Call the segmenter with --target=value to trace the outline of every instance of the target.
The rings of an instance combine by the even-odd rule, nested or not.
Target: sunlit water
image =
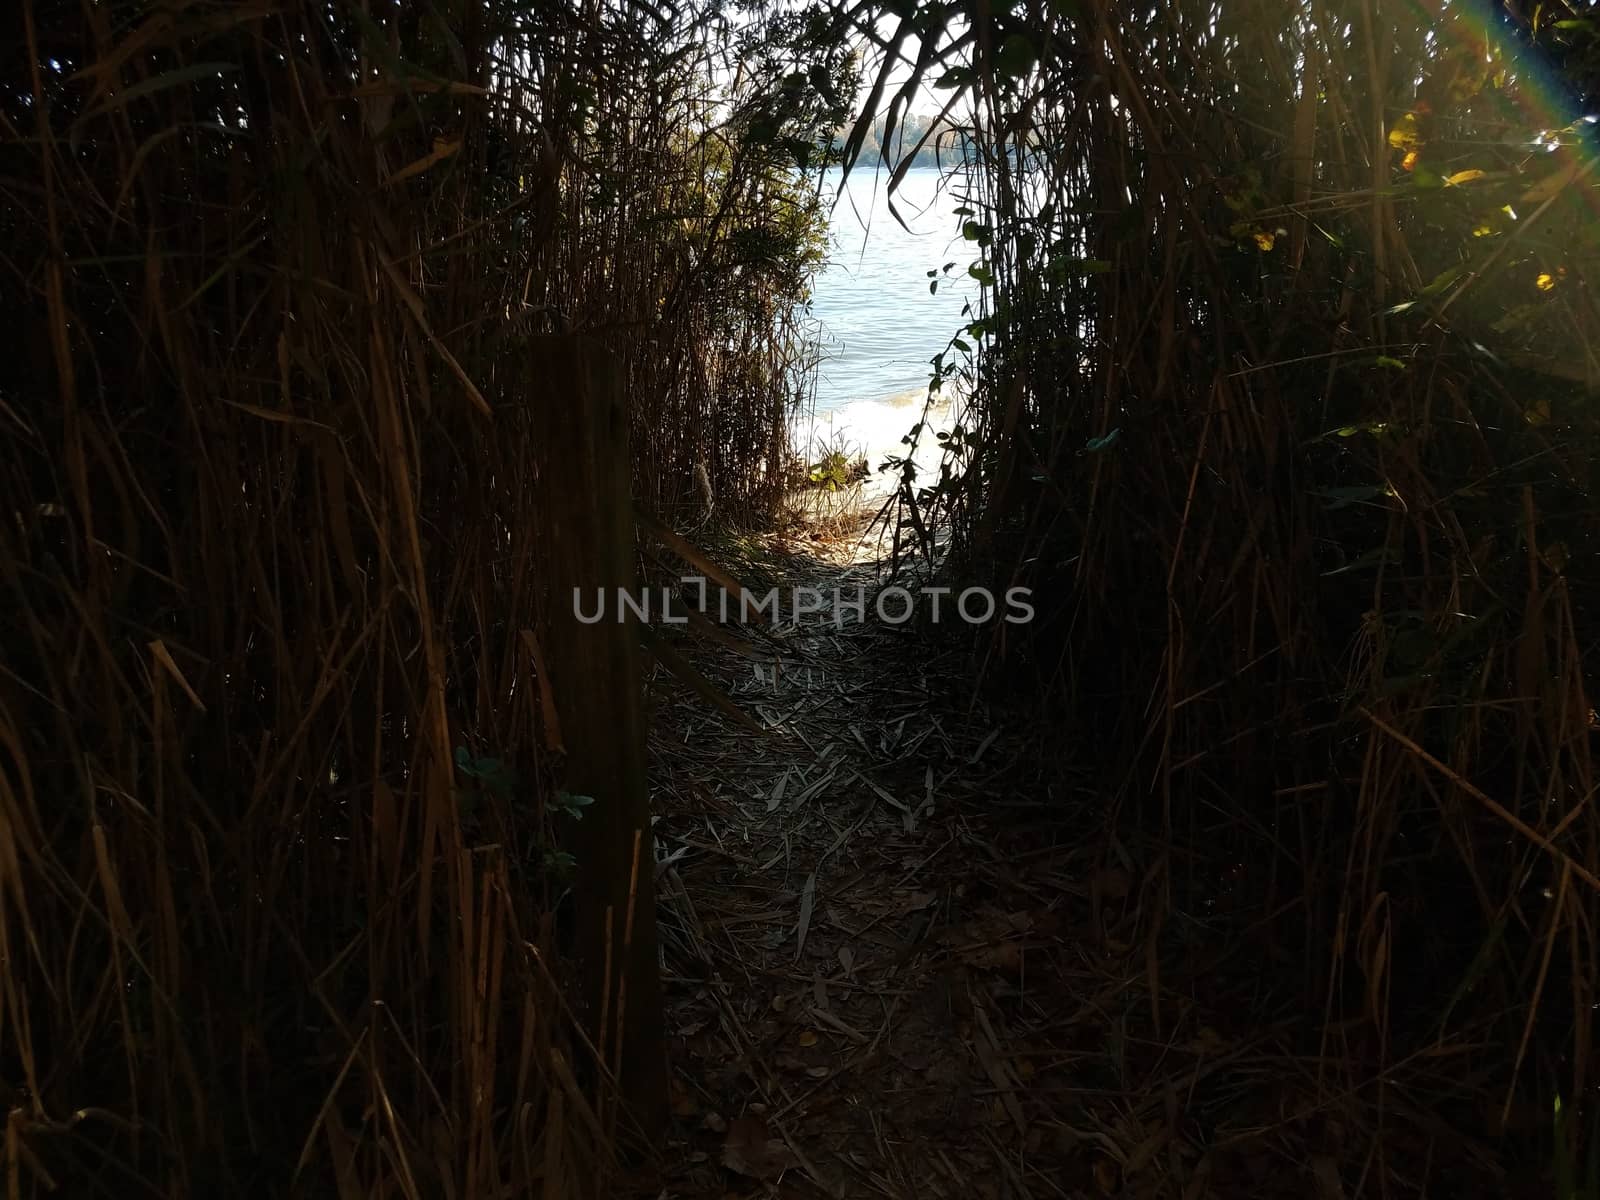
[[[963,316],[963,305],[976,301],[977,284],[965,274],[977,248],[961,238],[958,188],[942,187],[936,169],[911,170],[895,194],[895,205],[905,227],[889,212],[885,195],[886,177],[864,168],[853,174],[832,214],[830,261],[817,280],[811,313],[819,328],[823,358],[818,371],[815,417],[797,431],[802,443],[833,445],[841,438],[854,450],[865,454],[874,473],[887,455],[903,453],[902,438],[921,415],[934,356],[947,349],[953,336],[972,318]],[[920,478],[926,478],[937,461],[936,442],[927,436],[917,458]],[[930,414],[935,428],[949,427],[948,402]],[[838,191],[837,173],[829,173],[825,197]],[[928,271],[938,271],[939,289],[930,295]]]

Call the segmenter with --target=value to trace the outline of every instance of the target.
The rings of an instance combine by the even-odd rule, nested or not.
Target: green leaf
[[[1089,440],[1085,445],[1085,452],[1094,453],[1107,448],[1115,443],[1120,435],[1120,428],[1114,428],[1106,434]]]
[[[518,776],[515,770],[503,761],[492,757],[474,758],[464,746],[456,747],[454,755],[455,763],[462,774],[479,782],[481,788],[504,800],[509,800],[518,783]]]
[[[581,820],[583,815],[583,809],[595,804],[595,798],[588,795],[572,793],[564,790],[558,792],[555,798],[554,806],[568,815],[575,820]]]
[[[1365,422],[1363,423],[1344,426],[1334,431],[1335,436],[1342,438],[1348,438],[1360,433],[1369,433],[1379,437],[1390,430],[1387,422]]]
[[[995,64],[1000,74],[1013,78],[1021,77],[1030,71],[1038,57],[1037,51],[1032,41],[1022,33],[1012,33],[1005,38],[995,59]]]
[[[1460,264],[1442,272],[1438,275],[1420,291],[1419,296],[1429,296],[1438,294],[1447,288],[1465,273],[1466,269],[1465,264]]]

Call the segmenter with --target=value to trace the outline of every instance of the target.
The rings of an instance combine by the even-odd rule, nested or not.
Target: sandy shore
[[[904,458],[908,448],[903,441],[920,419],[926,421],[913,458],[919,483],[936,478],[940,460],[940,444],[934,434],[952,427],[954,406],[949,398],[937,398],[928,405],[926,388],[917,388],[885,398],[856,400],[826,412],[820,412],[796,424],[796,445],[808,461],[816,461],[831,448],[843,447],[848,455],[866,457],[870,473],[862,488],[865,500],[886,496],[899,482],[898,470],[880,471],[886,460]]]

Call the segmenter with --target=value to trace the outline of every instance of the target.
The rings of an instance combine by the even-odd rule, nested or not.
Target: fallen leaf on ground
[[[1045,910],[1041,910],[1031,915],[1031,923],[1032,931],[1040,934],[1049,935],[1059,933],[1062,927],[1062,920],[1057,914]]]
[[[1029,932],[1034,928],[1034,916],[1027,912],[1006,913],[991,908],[978,917],[963,923],[959,926],[942,930],[938,935],[938,940],[947,945],[957,946],[974,943],[987,943]]]
[[[738,1174],[760,1180],[773,1179],[795,1165],[794,1155],[782,1140],[770,1137],[766,1123],[758,1117],[746,1116],[730,1122],[722,1153],[723,1165]]]
[[[678,1079],[673,1079],[670,1086],[670,1107],[674,1115],[681,1117],[691,1116],[698,1111],[698,1106],[686,1087]]]
[[[1022,966],[1022,946],[1016,941],[1005,941],[990,945],[973,947],[962,952],[961,957],[963,961],[975,967],[1008,971],[1019,971]]]
[[[1101,1193],[1107,1196],[1113,1195],[1118,1188],[1120,1172],[1118,1164],[1110,1158],[1101,1158],[1095,1163],[1094,1174],[1096,1183]]]

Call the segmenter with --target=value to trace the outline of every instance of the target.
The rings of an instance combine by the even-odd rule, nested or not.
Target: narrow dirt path
[[[766,729],[763,734],[739,727],[663,677],[652,745],[661,899],[679,1133],[667,1153],[672,1196],[1013,1197],[1095,1194],[1117,1163],[1095,1147],[1095,1130],[1069,1128],[1051,1088],[1071,1007],[1112,1001],[1137,978],[1084,968],[1066,934],[1091,914],[1087,862],[1060,838],[1062,808],[1046,808],[1043,778],[1062,778],[1059,762],[1046,772],[1020,732],[972,700],[963,637],[951,636],[943,650],[912,629],[881,624],[869,617],[837,627],[830,613],[778,627],[753,658],[714,642],[690,651],[699,669]],[[773,554],[759,586],[876,587],[877,565],[846,545]],[[1116,1080],[1078,1067],[1073,1091],[1114,1090]]]
[[[736,725],[696,690],[657,671],[651,752],[675,1123],[660,1200],[763,1197],[1198,1200],[1208,1196],[1348,1200],[1338,1168],[1367,1138],[1348,1114],[1359,1097],[1328,1086],[1303,1003],[1250,963],[1259,910],[1240,898],[1234,881],[1251,865],[1177,862],[1074,766],[1067,715],[995,713],[972,694],[967,630],[886,625],[870,617],[837,627],[827,612],[776,627],[743,645],[681,638],[682,653],[761,728]],[[876,588],[879,564],[848,541],[828,543],[813,528],[798,545],[778,539],[720,547],[715,556],[758,595],[770,587]],[[1403,1146],[1408,1161],[1459,1158],[1467,1177],[1490,1179],[1499,1168],[1473,1143],[1435,1121],[1431,1141]],[[1394,1089],[1382,1103],[1409,1103]]]

